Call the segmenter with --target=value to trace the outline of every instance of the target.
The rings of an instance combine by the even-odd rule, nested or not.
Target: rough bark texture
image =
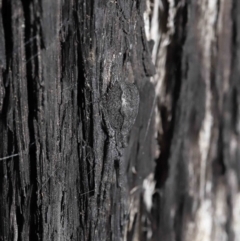
[[[120,240],[128,235],[127,230],[129,199],[129,190],[126,173],[129,162],[125,161],[122,144],[126,145],[128,134],[137,114],[139,96],[137,86],[141,90],[147,87],[147,95],[153,95],[154,89],[149,82],[148,76],[154,74],[154,68],[150,61],[151,57],[145,35],[143,19],[144,2],[140,1],[34,1],[3,0],[1,4],[0,29],[1,33],[0,40],[1,72],[0,79],[1,143],[0,184],[0,240]],[[125,105],[122,113],[115,107],[121,105],[124,94],[124,101],[131,101],[131,112]],[[117,82],[121,86],[117,90],[121,99],[115,99],[115,94],[109,94]],[[139,120],[146,130],[148,114]],[[116,118],[108,116],[116,110]],[[148,152],[152,147],[147,145],[144,149]],[[142,104],[149,106],[147,98]],[[151,166],[144,169],[146,175]],[[112,110],[111,102],[115,103]],[[115,121],[120,118],[122,122]]]
[[[0,240],[101,240],[148,240],[181,241],[240,240],[240,195],[239,191],[240,107],[240,3],[236,0],[200,0],[194,1],[178,0],[119,0],[115,1],[99,0],[64,1],[34,0],[1,0],[0,5],[0,221]],[[139,98],[138,118],[133,126]],[[151,60],[151,46],[153,60],[156,67],[156,76]],[[155,40],[154,46],[147,40]]]

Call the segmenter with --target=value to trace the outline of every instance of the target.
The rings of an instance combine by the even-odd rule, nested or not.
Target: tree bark
[[[153,196],[152,221],[152,240],[198,240],[240,240],[239,217],[239,119],[239,90],[239,52],[240,20],[239,15],[240,5],[238,1],[217,1],[200,0],[196,1],[161,1],[161,5],[157,6],[156,2],[148,11],[150,20],[158,19],[158,36],[150,26],[149,37],[155,39],[157,45],[153,53],[157,69],[157,74],[154,78],[156,89],[158,108],[155,115],[160,117],[158,123],[158,142],[161,150],[156,160],[156,169],[155,173],[156,189]]]
[[[239,181],[240,86],[239,79],[240,5],[237,0],[200,0],[196,1],[150,0],[119,0],[115,1],[95,0],[68,1],[28,0],[1,0],[0,5],[0,225],[0,240],[129,240],[199,241],[240,240],[239,217],[240,204]]]
[[[0,172],[1,183],[0,212],[0,240],[120,240],[127,237],[127,225],[129,218],[129,185],[127,181],[126,170],[128,166],[122,146],[122,132],[126,135],[135,119],[138,106],[138,91],[135,86],[147,89],[147,93],[153,96],[154,90],[147,76],[154,74],[154,68],[150,61],[150,56],[144,30],[143,16],[144,4],[139,1],[73,1],[69,2],[59,1],[13,1],[3,0],[1,4],[0,28],[1,32],[0,40],[1,70],[0,82],[1,132],[2,144],[0,150],[1,155]],[[111,102],[122,105],[121,92],[126,80],[131,87],[130,96],[124,99],[132,104],[132,111],[129,116],[118,113],[117,118],[121,119],[121,124],[108,114],[118,110]],[[115,82],[120,84],[120,100],[110,94]],[[142,117],[141,121],[145,129],[147,117]],[[152,145],[143,148],[149,152]],[[141,130],[138,130],[138,135],[143,135]],[[132,98],[131,90],[136,94]],[[105,114],[106,109],[113,110]],[[150,170],[148,166],[144,171]]]

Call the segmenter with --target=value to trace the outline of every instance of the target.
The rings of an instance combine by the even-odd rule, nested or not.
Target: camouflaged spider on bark
[[[111,136],[115,136],[118,147],[126,147],[127,142],[127,138],[133,125],[135,122],[138,113],[139,99],[139,94],[138,90],[136,86],[131,79],[131,82],[127,78],[124,80],[116,80],[114,84],[109,89],[106,96],[104,103],[105,123],[106,121],[107,128]]]

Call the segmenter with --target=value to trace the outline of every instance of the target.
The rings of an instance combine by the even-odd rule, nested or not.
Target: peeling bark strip
[[[131,165],[124,148],[129,141],[128,137],[137,116],[139,103],[139,92],[141,99],[146,89],[149,96],[153,95],[153,89],[147,76],[154,74],[154,69],[144,31],[143,16],[144,5],[142,1],[73,1],[69,2],[55,1],[32,1],[3,0],[0,4],[0,80],[0,134],[2,141],[0,147],[0,240],[122,240],[130,235],[127,226],[129,219],[129,190],[136,182],[127,181],[127,173],[132,174],[128,169]],[[140,107],[141,117],[134,129],[151,139],[151,126],[146,129],[149,118],[143,116],[143,109],[152,104],[152,99],[143,98]],[[111,93],[113,86],[120,86],[119,99]],[[130,143],[137,143],[136,137],[131,136]],[[145,176],[149,174],[152,166],[145,169]],[[148,145],[142,149],[148,152],[152,147]]]

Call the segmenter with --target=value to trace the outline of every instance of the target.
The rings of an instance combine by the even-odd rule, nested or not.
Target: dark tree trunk
[[[237,0],[199,0],[195,1],[153,0],[75,0],[71,1],[1,0],[0,5],[0,221],[0,240],[52,240],[106,240],[199,241],[240,240],[240,195],[239,191],[240,109],[239,53],[240,47],[240,5]]]
[[[139,96],[137,87],[144,90],[141,94],[146,99],[140,103],[147,109],[152,103],[154,89],[149,82],[149,77],[154,71],[145,35],[143,19],[144,5],[142,1],[30,1],[2,0],[1,7],[0,27],[1,33],[0,39],[1,73],[0,78],[1,144],[0,151],[1,155],[0,172],[1,185],[0,210],[0,240],[119,240],[128,235],[127,228],[129,217],[129,187],[142,183],[132,176],[132,181],[127,181],[126,170],[131,165],[135,165],[143,179],[154,165],[130,163],[132,153],[129,153],[127,159],[122,145],[126,145],[129,132],[137,114]],[[147,113],[141,110],[142,117],[138,121],[142,129],[135,128],[136,136],[144,136],[141,148],[148,156],[152,156],[151,145],[145,145],[151,134],[151,124],[146,123],[149,118]],[[123,104],[122,97],[127,93],[124,100],[131,105],[130,111],[116,107]],[[125,93],[124,87],[131,88]],[[132,150],[138,151],[135,146]]]

